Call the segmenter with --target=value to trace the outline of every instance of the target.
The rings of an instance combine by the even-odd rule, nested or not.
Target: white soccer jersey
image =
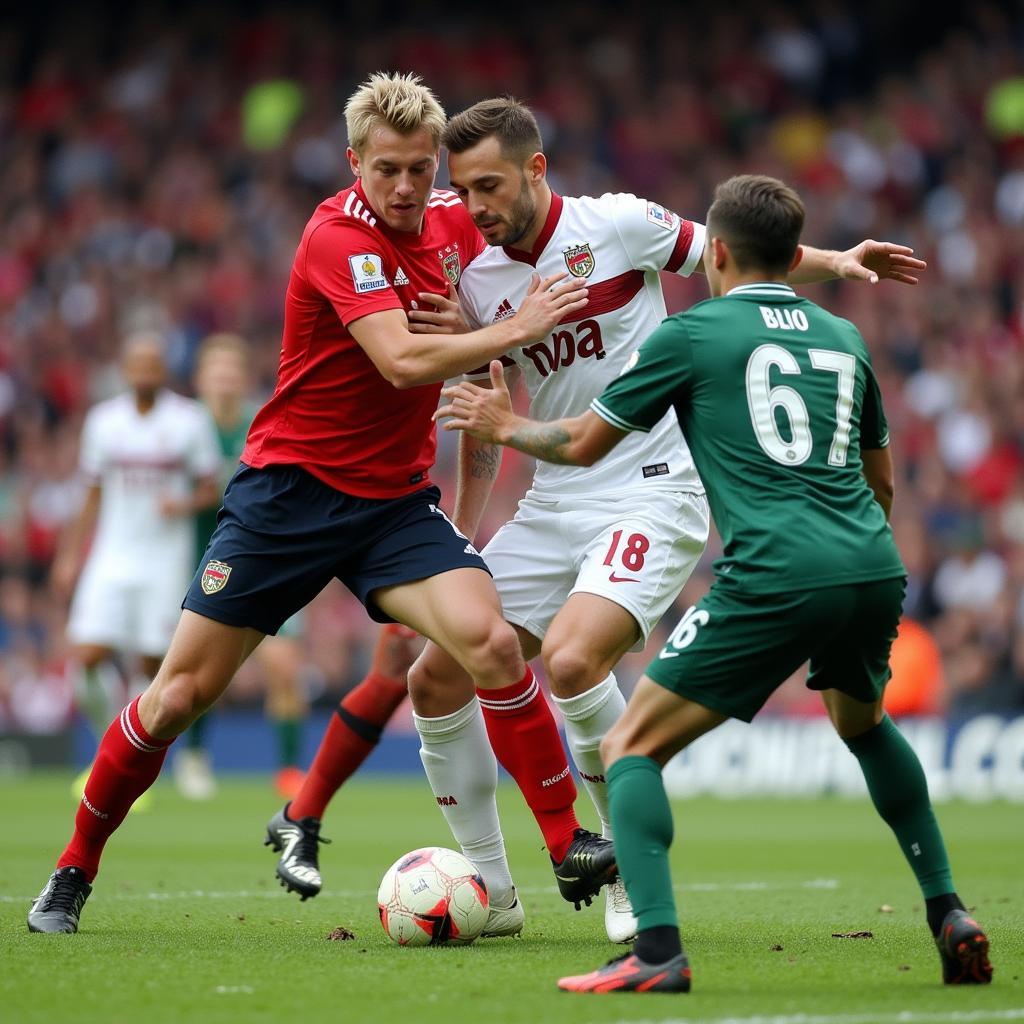
[[[658,272],[666,270],[688,276],[703,256],[705,226],[681,218],[665,208],[632,195],[608,193],[599,197],[563,198],[553,193],[550,212],[531,254],[503,247],[487,247],[463,272],[459,287],[460,299],[471,326],[479,328],[513,315],[524,297],[534,271],[543,279],[564,270],[588,281],[589,304],[562,323],[546,339],[507,354],[503,361],[521,368],[531,401],[530,415],[542,421],[581,415],[625,366],[630,356],[667,315]],[[570,467],[538,462],[532,494],[595,494],[649,486],[700,493],[704,490],[672,410],[649,434],[632,433],[593,467]]]
[[[194,560],[195,526],[192,516],[167,517],[160,512],[162,498],[184,499],[192,492],[195,478],[219,475],[222,458],[215,428],[207,410],[197,402],[170,391],[160,391],[152,408],[144,415],[139,412],[132,394],[124,394],[96,405],[86,416],[80,444],[80,467],[89,480],[102,488],[99,517],[89,561],[102,560],[107,574],[116,575],[120,565],[126,580],[151,571],[151,565],[190,563]]]

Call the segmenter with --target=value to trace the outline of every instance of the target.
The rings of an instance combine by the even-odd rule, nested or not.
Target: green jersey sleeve
[[[883,448],[889,446],[889,431],[883,407],[880,390],[865,346],[863,357],[863,363],[865,370],[865,388],[860,421],[860,447],[867,450]]]
[[[676,316],[667,319],[647,338],[630,358],[621,374],[591,404],[590,409],[612,425],[622,430],[649,432],[685,393],[689,382],[691,369],[691,347],[685,327]]]

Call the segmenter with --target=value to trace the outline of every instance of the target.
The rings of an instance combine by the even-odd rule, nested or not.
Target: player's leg
[[[290,813],[292,817],[322,818],[331,798],[350,776],[354,774],[379,741],[385,726],[408,693],[407,674],[422,643],[415,632],[395,622],[382,627],[377,638],[369,673],[340,700],[304,782],[291,802]]]
[[[57,863],[57,869],[28,914],[31,931],[76,931],[81,907],[91,888],[105,844],[124,819],[134,801],[156,780],[171,742],[226,689],[239,665],[263,636],[255,630],[224,625],[186,610],[156,679],[144,693],[129,704],[105,731],[76,816],[74,834]]]
[[[86,643],[75,645],[71,653],[72,670],[75,676],[76,703],[97,740],[102,736],[111,718],[124,699],[125,685],[121,672],[114,660],[115,651],[107,645]]]
[[[574,533],[585,538],[581,568],[567,600],[548,625],[542,653],[554,700],[564,719],[566,736],[577,769],[600,817],[603,836],[611,838],[606,777],[600,751],[601,740],[623,712],[625,703],[612,670],[627,650],[640,648],[688,579],[703,552],[709,528],[709,513],[705,496],[677,492],[655,491],[644,495],[642,505],[632,497],[593,508],[589,501],[560,516],[572,516]],[[632,941],[638,928],[621,878],[606,889],[605,923],[609,939],[618,942]]]
[[[355,773],[378,742],[385,726],[407,694],[407,672],[421,643],[415,632],[396,623],[383,625],[377,640],[370,673],[342,698],[332,717],[312,763],[297,792],[268,822],[265,844],[280,854],[275,873],[283,887],[298,894],[303,901],[318,894],[323,884],[319,864],[319,843],[329,841],[320,837],[321,820],[331,799],[341,786]]]
[[[579,826],[572,808],[576,793],[554,719],[533,674],[524,661],[516,632],[502,617],[498,595],[487,572],[471,569],[456,569],[410,583],[381,589],[374,594],[375,603],[387,614],[425,635],[455,659],[475,682],[490,743],[497,758],[516,781],[540,827],[552,858],[562,861]]]
[[[673,838],[673,820],[662,778],[662,768],[671,756],[726,719],[724,715],[677,695],[645,675],[640,679],[621,718],[610,729],[601,745],[609,784],[610,809],[618,863],[638,920],[637,939],[632,953],[588,974],[560,979],[559,987],[569,991],[689,991],[690,969],[681,942],[667,854]]]
[[[928,924],[942,956],[944,979],[947,983],[989,983],[993,971],[988,959],[988,940],[957,895],[943,838],[930,800],[925,774],[915,752],[883,709],[882,691],[889,677],[889,652],[898,624],[903,593],[903,580],[891,580],[852,588],[858,592],[858,606],[845,627],[822,656],[813,659],[808,685],[820,690],[833,725],[859,763],[876,810],[892,830],[918,882],[925,902]]]
[[[273,724],[278,746],[278,766],[274,779],[275,787],[280,795],[288,799],[294,798],[300,789],[305,775],[300,765],[300,755],[303,725],[308,715],[309,709],[302,676],[304,660],[298,625],[294,620],[302,615],[287,620],[275,637],[267,637],[257,649],[256,654],[265,679],[265,716]]]
[[[483,935],[490,936],[519,934],[524,924],[524,912],[516,893],[506,855],[497,808],[497,762],[490,743],[472,678],[452,656],[430,641],[408,674],[410,689],[415,709],[414,719],[421,741],[420,757],[436,801],[464,854],[478,866],[487,888],[491,910]],[[539,650],[539,641],[523,631],[518,631],[525,661],[531,660]]]

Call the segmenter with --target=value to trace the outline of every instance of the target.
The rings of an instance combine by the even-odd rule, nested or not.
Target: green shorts
[[[652,680],[684,698],[728,716],[750,722],[773,692],[809,659],[808,689],[836,689],[857,700],[872,704],[880,698],[891,674],[888,663],[891,645],[896,636],[906,584],[904,577],[781,594],[745,594],[714,585],[701,601],[687,612],[646,672]]]

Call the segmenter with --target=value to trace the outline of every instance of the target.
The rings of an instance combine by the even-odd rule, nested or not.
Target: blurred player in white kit
[[[195,513],[218,503],[219,446],[210,414],[197,402],[169,390],[162,338],[155,333],[136,333],[125,339],[121,369],[128,390],[93,407],[86,416],[80,443],[79,465],[88,487],[81,511],[62,539],[51,573],[55,589],[66,596],[75,588],[66,632],[80,676],[76,683],[79,704],[98,740],[124,697],[125,683],[114,658],[120,654],[138,659],[134,669],[142,686],[153,677],[167,648],[180,613],[181,600],[194,571]],[[81,562],[91,537],[92,542],[83,566]]]

